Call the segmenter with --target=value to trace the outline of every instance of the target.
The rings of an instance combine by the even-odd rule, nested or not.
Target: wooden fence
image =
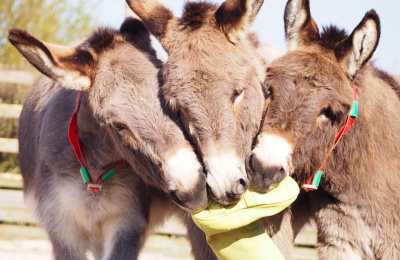
[[[4,71],[0,70],[0,83],[21,84],[25,84],[27,85],[32,83],[34,79],[35,75],[31,73],[22,71]],[[22,105],[18,104],[0,104],[0,118],[7,118],[18,119],[22,109]],[[17,139],[3,138],[0,135],[0,152],[7,153],[18,153],[18,143]]]
[[[22,105],[14,104],[0,104],[0,118],[10,118],[17,119],[21,113]],[[5,138],[0,137],[0,152],[7,153],[18,153],[18,141],[17,139]]]
[[[12,173],[0,173],[0,259],[51,259],[51,247],[47,239],[44,231],[38,227],[36,221],[26,207],[23,200],[22,181],[21,175]],[[171,220],[149,237],[139,259],[141,260],[160,259],[192,259],[190,252],[190,247],[185,237],[186,231],[183,226],[173,220]],[[296,238],[295,247],[293,254],[293,259],[317,259],[315,248],[316,238],[315,226],[313,225],[304,229],[302,233]],[[29,84],[34,80],[34,75],[26,72],[14,71],[0,71],[0,82],[14,84]],[[7,118],[18,119],[23,105],[8,104],[0,104],[0,118]],[[18,153],[18,139],[13,139],[0,137],[0,153]]]

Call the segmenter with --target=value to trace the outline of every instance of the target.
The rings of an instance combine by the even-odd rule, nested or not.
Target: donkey
[[[318,231],[318,253],[320,259],[400,259],[400,194],[397,189],[400,185],[400,85],[387,73],[378,69],[369,61],[377,46],[380,36],[380,19],[374,10],[369,11],[350,35],[334,26],[324,28],[321,34],[310,13],[309,0],[289,0],[284,15],[286,38],[289,50],[287,54],[272,62],[267,70],[265,85],[268,93],[266,113],[255,147],[249,159],[249,167],[258,166],[252,173],[282,171],[293,176],[300,184],[309,179],[322,167],[323,174],[318,190],[302,193],[292,208],[294,233],[297,234],[302,226],[312,218],[316,220]],[[333,150],[335,137],[344,124],[354,117],[348,115],[356,98],[361,105],[353,126],[345,135],[338,135],[341,139]],[[268,183],[262,188],[268,189]]]
[[[252,42],[245,33],[261,7],[263,0],[228,0],[220,5],[203,2],[186,2],[182,17],[178,18],[166,7],[157,0],[128,0],[127,2],[131,8],[143,21],[148,29],[159,41],[169,56],[162,69],[163,75],[162,93],[169,107],[179,114],[188,134],[200,153],[207,172],[207,183],[212,197],[223,205],[238,201],[250,184],[245,170],[245,157],[250,153],[253,139],[258,132],[263,111],[264,97],[261,86],[264,78],[263,64]]]
[[[204,235],[191,221],[189,214],[179,208],[190,211],[203,208],[207,203],[206,178],[201,165],[191,145],[187,140],[177,118],[170,114],[160,96],[159,81],[159,69],[162,65],[151,46],[150,35],[140,20],[127,19],[118,31],[107,28],[99,28],[83,42],[74,48],[44,43],[21,29],[10,29],[9,40],[33,66],[45,75],[38,78],[24,104],[20,119],[19,137],[21,170],[23,174],[25,199],[46,231],[52,244],[54,259],[85,259],[86,250],[92,251],[96,259],[136,259],[148,232],[157,225],[161,224],[167,216],[174,214],[185,221],[195,255],[213,254],[206,244]],[[87,167],[85,181],[93,192],[87,190],[79,175],[80,165],[77,158]],[[76,156],[67,136],[78,139]],[[114,166],[116,175],[110,178],[109,170],[104,176],[99,174]],[[100,185],[95,181],[99,176],[105,181]]]

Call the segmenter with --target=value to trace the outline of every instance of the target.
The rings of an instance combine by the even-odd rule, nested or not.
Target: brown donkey
[[[262,0],[227,0],[220,6],[204,2],[186,2],[182,18],[175,17],[172,12],[157,0],[132,0],[127,2],[132,9],[143,21],[152,34],[159,40],[169,56],[163,67],[163,78],[162,93],[170,108],[179,114],[188,133],[200,152],[207,172],[207,181],[211,196],[221,203],[228,204],[238,200],[248,187],[249,183],[245,169],[245,157],[250,153],[253,139],[258,132],[262,115],[264,100],[261,85],[264,79],[263,63],[257,54],[252,42],[245,34],[247,28],[251,25],[263,2]]]
[[[36,214],[41,225],[45,228],[52,243],[54,259],[86,259],[86,250],[92,251],[96,259],[136,259],[149,229],[160,224],[169,214],[176,214],[183,218],[189,229],[189,237],[194,237],[191,244],[203,255],[210,251],[205,242],[205,236],[190,220],[188,214],[175,205],[192,210],[199,209],[207,205],[206,179],[201,166],[191,146],[184,136],[182,127],[175,123],[179,120],[168,113],[160,97],[159,80],[159,69],[162,65],[151,46],[149,33],[140,21],[128,18],[119,31],[106,28],[98,29],[78,47],[65,47],[42,42],[20,29],[9,30],[9,40],[35,67],[49,78],[42,76],[35,83],[25,102],[20,119],[19,137],[21,170],[23,175],[26,201]],[[81,148],[85,158],[93,179],[91,185],[107,167],[115,162],[121,165],[107,183],[102,182],[102,190],[96,193],[88,191],[79,174],[80,166],[68,139],[68,129],[77,101],[77,90],[84,90],[80,101],[75,132],[78,136]],[[102,177],[106,181],[110,172]]]
[[[327,28],[320,34],[316,24],[311,16],[308,0],[292,0],[287,3],[284,20],[289,52],[272,63],[267,70],[265,85],[270,94],[266,102],[268,106],[260,135],[250,160],[250,165],[258,165],[257,170],[270,171],[282,170],[291,175],[301,184],[316,173],[327,157],[318,191],[303,192],[292,208],[293,212],[294,231],[295,235],[306,221],[315,218],[318,229],[318,253],[320,259],[400,259],[400,191],[400,86],[393,78],[368,62],[377,47],[380,35],[380,25],[379,18],[374,10],[368,12],[360,23],[350,35],[332,26]],[[360,108],[352,128],[341,139],[328,159],[327,156],[334,143],[336,135],[348,119],[354,99],[358,99]],[[354,97],[353,85],[357,91]]]

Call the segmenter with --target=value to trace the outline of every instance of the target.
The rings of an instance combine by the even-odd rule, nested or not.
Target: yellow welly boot
[[[192,213],[192,217],[195,223],[204,231],[207,236],[207,241],[219,259],[243,259],[244,256],[250,259],[284,259],[275,245],[256,220],[264,217],[273,215],[278,213],[290,205],[297,197],[299,193],[299,188],[296,182],[290,177],[286,177],[276,188],[267,193],[259,193],[250,191],[246,191],[241,200],[237,203],[229,205],[222,205],[217,202],[212,201],[206,209]]]
[[[217,257],[221,260],[245,259],[254,260],[286,260],[283,256],[270,237],[265,232],[261,225],[256,221],[246,226],[237,228],[237,229],[207,237],[207,242],[213,250]]]

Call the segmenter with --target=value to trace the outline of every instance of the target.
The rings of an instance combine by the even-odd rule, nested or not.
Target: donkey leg
[[[54,219],[47,218],[46,222],[42,223],[46,230],[50,241],[52,245],[54,260],[80,260],[87,259],[86,254],[87,250],[90,250],[90,236],[87,231],[83,226],[76,222],[72,219],[67,217],[65,218],[61,217],[60,212],[53,212],[52,216]]]
[[[373,253],[370,247],[371,243],[371,233],[369,229],[362,220],[357,209],[352,205],[345,204],[338,201],[328,195],[322,194],[315,194],[318,198],[318,202],[312,205],[319,205],[315,216],[318,230],[317,239],[317,250],[320,259],[350,259],[354,260],[361,259],[366,260],[375,258]]]
[[[99,242],[95,243],[94,242],[91,248],[92,249],[88,249],[92,252],[93,255],[93,257],[95,260],[99,260],[102,259],[104,253],[103,246],[103,245],[100,240]]]
[[[288,208],[278,214],[259,220],[260,224],[264,227],[265,231],[270,235],[273,241],[286,259],[291,259],[293,251],[294,239],[300,231],[305,224],[309,222],[312,218],[312,213],[308,201],[308,197],[305,193],[301,193],[294,203]]]
[[[271,237],[273,241],[280,251],[285,258],[286,259],[291,259],[292,250],[293,246],[293,231],[292,227],[291,220],[292,215],[290,209],[285,209],[285,210],[275,215],[268,217],[260,219],[259,222],[263,227],[267,234]]]
[[[205,234],[204,233],[201,229],[196,226],[191,217],[190,214],[185,212],[180,217],[182,218],[183,222],[187,229],[187,236],[192,248],[192,254],[196,260],[203,260],[205,259],[210,260],[214,259],[216,260],[218,259],[215,255],[211,248],[207,243]]]
[[[47,234],[52,245],[52,252],[54,260],[75,260],[86,259],[86,251],[89,247],[89,241],[86,233],[80,225],[67,215],[58,210],[52,210],[57,208],[56,204],[56,200],[52,200],[53,196],[48,196],[47,200],[40,201],[37,212],[38,218],[42,227],[46,230]]]
[[[310,223],[314,218],[314,214],[311,208],[311,206],[309,200],[309,194],[304,192],[301,192],[295,202],[291,205],[292,217],[292,223],[294,238],[298,237],[297,236],[306,224]]]
[[[110,260],[129,259],[137,259],[141,248],[143,243],[141,237],[143,232],[138,232],[138,230],[120,230],[116,235],[116,241],[113,248],[111,254],[106,258]]]
[[[53,254],[54,259],[57,260],[73,260],[86,259],[85,252],[84,250],[79,250],[78,248],[74,249],[73,249],[62,243],[59,243],[51,239],[50,239],[52,244]]]
[[[107,256],[103,259],[113,260],[126,259],[137,259],[140,251],[144,243],[145,238],[146,234],[147,224],[147,220],[141,212],[134,212],[129,216],[118,221],[120,223],[111,223],[115,221],[111,221],[105,229],[105,231],[110,233],[108,237],[106,237],[104,247],[106,252],[110,252],[105,254]],[[116,231],[112,233],[113,229]],[[112,248],[109,246],[112,245]]]

